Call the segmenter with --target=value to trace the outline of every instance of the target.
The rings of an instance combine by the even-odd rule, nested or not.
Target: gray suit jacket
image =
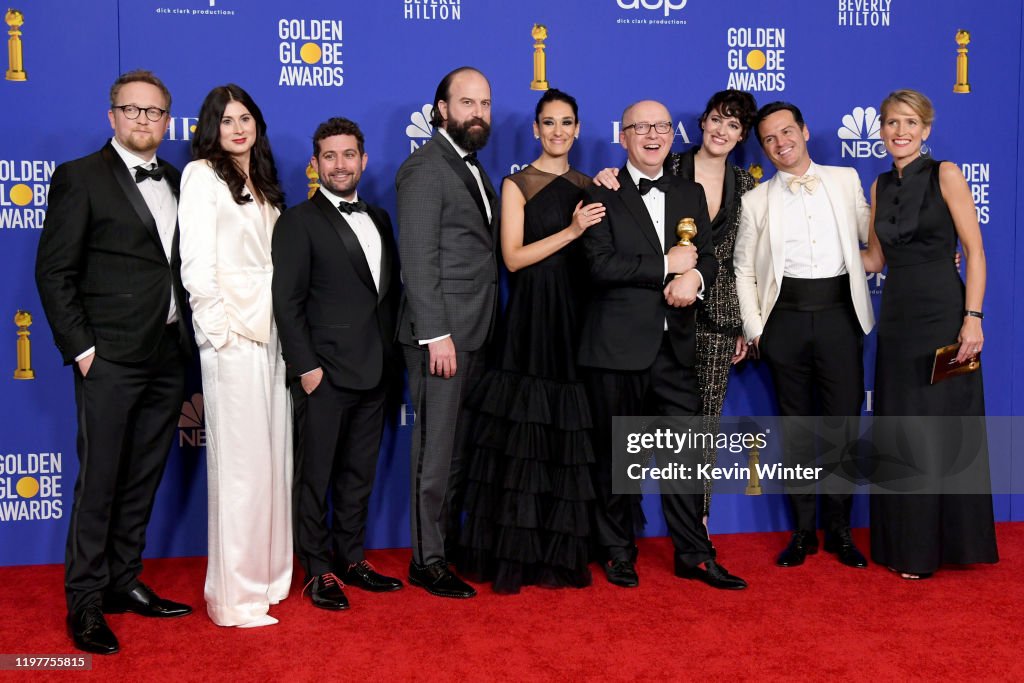
[[[466,163],[444,136],[437,134],[412,154],[398,170],[396,178],[399,245],[404,287],[399,316],[398,339],[402,344],[417,345],[418,341],[451,334],[457,351],[476,351],[485,344],[493,327],[498,305],[497,230],[499,212],[496,194],[486,174],[481,173],[493,219],[488,223],[477,184]]]

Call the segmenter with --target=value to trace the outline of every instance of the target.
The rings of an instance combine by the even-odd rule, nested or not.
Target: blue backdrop
[[[547,80],[579,98],[583,133],[573,152],[573,165],[587,173],[624,161],[616,136],[623,106],[642,97],[663,100],[677,120],[676,150],[700,140],[696,119],[710,93],[729,86],[751,90],[760,103],[786,98],[802,107],[809,127],[811,156],[820,163],[855,166],[866,188],[889,164],[878,136],[877,105],[890,90],[910,86],[931,95],[939,114],[928,144],[934,156],[961,163],[976,195],[988,260],[985,374],[988,413],[1013,416],[1024,406],[1024,367],[1018,322],[1024,319],[1024,301],[1013,297],[1024,261],[1023,194],[1014,180],[1024,159],[1024,128],[1021,5],[995,2],[982,13],[957,0],[933,0],[925,11],[912,0],[840,0],[713,3],[708,0],[521,0],[510,4],[476,0],[326,0],[283,3],[266,0],[96,0],[90,3],[20,0],[25,81],[0,80],[0,126],[5,132],[0,162],[0,316],[11,322],[0,338],[7,364],[0,394],[0,565],[61,562],[77,464],[71,371],[61,365],[35,291],[33,267],[52,169],[57,163],[93,152],[109,138],[107,91],[119,72],[142,67],[158,73],[173,93],[172,124],[159,155],[182,167],[189,159],[189,139],[201,101],[210,87],[233,80],[248,90],[262,107],[290,205],[307,196],[311,133],[319,122],[335,114],[355,119],[366,133],[369,162],[359,194],[394,211],[394,173],[405,157],[431,134],[425,111],[440,76],[456,66],[472,64],[490,76],[494,103],[493,138],[480,157],[495,181],[537,157],[532,131],[533,23],[545,24]],[[170,462],[150,525],[149,556],[205,554],[205,475],[201,385],[194,370]],[[404,405],[399,425],[385,434],[367,541],[373,548],[408,545],[408,452],[412,412]],[[718,496],[710,523],[714,533],[789,528],[781,497]],[[764,369],[747,363],[735,371],[725,405],[727,414],[773,414],[772,386]],[[35,380],[14,380],[17,310],[32,312],[31,344]],[[1024,470],[1011,457],[1024,434],[1013,430],[1008,443],[992,450],[994,477],[1024,492]],[[957,29],[969,30],[969,94],[955,94]],[[1024,498],[1005,495],[996,498],[997,520],[1024,519]],[[736,163],[767,165],[754,141],[737,150]],[[648,535],[665,533],[657,501],[648,499]],[[869,340],[865,412],[871,413],[873,340]],[[862,496],[854,513],[859,526],[867,523]],[[870,279],[877,304],[885,276]]]

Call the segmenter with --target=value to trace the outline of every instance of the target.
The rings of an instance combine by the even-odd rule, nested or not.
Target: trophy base
[[[551,88],[550,87],[548,81],[544,80],[532,80],[530,87],[531,90],[540,91],[545,91]]]
[[[758,486],[747,486],[745,490],[745,495],[750,496],[757,496],[762,495],[762,489],[759,484]]]
[[[5,75],[5,79],[11,81],[27,81],[27,73],[24,71],[15,71],[7,70]]]
[[[953,89],[953,93],[963,94],[972,92],[969,84],[956,84]]]
[[[13,378],[16,380],[35,380],[35,375],[34,370],[30,369],[19,369],[14,372]]]

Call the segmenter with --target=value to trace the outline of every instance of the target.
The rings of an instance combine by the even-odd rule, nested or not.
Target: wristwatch
[[[984,319],[984,315],[981,311],[969,310],[969,309],[964,311],[964,317],[975,317],[979,319]]]

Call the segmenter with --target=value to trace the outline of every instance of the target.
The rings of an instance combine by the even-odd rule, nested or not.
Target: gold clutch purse
[[[930,382],[933,385],[948,378],[974,372],[981,368],[980,354],[975,355],[962,362],[957,362],[956,357],[960,347],[959,342],[936,349],[934,359]]]

